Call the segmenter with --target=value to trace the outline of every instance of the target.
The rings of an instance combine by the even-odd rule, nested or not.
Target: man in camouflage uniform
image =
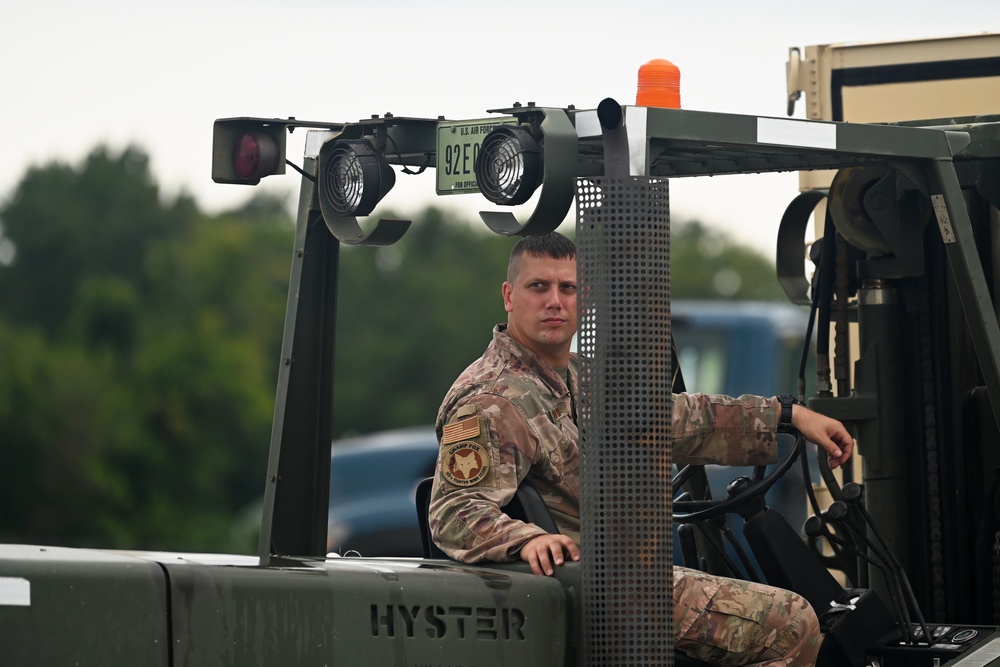
[[[579,366],[569,347],[576,328],[576,254],[573,242],[556,233],[522,239],[513,250],[502,292],[509,323],[495,327],[492,342],[482,357],[465,370],[445,397],[436,421],[441,445],[429,512],[430,529],[435,542],[453,559],[465,562],[525,560],[536,574],[549,574],[568,557],[579,561],[579,451],[575,409]],[[820,645],[819,623],[807,600],[789,591],[674,567],[674,646],[695,658],[725,665],[813,665]],[[776,398],[675,394],[673,410],[673,454],[676,463],[756,465],[775,461],[780,405]],[[797,405],[792,410],[792,426],[825,449],[833,468],[849,458],[854,441],[841,423]],[[561,533],[552,536],[535,525],[512,519],[501,511],[525,478],[541,493]]]

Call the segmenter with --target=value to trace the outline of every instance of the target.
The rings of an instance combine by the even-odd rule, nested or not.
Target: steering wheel
[[[727,489],[729,498],[716,500],[676,500],[672,502],[673,522],[680,524],[702,522],[725,514],[744,504],[762,498],[767,492],[792,466],[804,448],[804,437],[796,431],[794,444],[789,452],[768,475],[764,476],[765,466],[755,466],[754,478],[740,477],[733,481]],[[677,488],[705,466],[699,465],[684,466],[673,478],[673,489]]]

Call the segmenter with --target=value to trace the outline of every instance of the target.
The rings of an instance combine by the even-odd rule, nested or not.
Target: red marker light
[[[240,137],[235,146],[233,162],[234,170],[239,177],[246,180],[258,180],[263,177],[274,173],[277,167],[278,151],[277,143],[274,138],[266,134],[257,132],[247,132]]]

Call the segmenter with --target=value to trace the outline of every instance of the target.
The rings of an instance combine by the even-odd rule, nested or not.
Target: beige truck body
[[[1000,33],[984,33],[949,37],[890,42],[828,44],[790,48],[786,70],[789,116],[793,113],[803,94],[805,115],[810,119],[871,123],[879,123],[1000,114]],[[832,172],[802,172],[801,189],[828,187]]]

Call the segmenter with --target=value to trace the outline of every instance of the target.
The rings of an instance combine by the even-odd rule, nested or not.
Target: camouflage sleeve
[[[469,563],[482,561],[505,562],[516,560],[518,551],[528,540],[546,533],[541,528],[506,516],[501,510],[511,499],[539,453],[537,438],[518,409],[506,399],[490,395],[478,395],[451,410],[444,423],[428,518],[432,537],[441,549],[453,559]]]
[[[780,405],[777,399],[746,395],[735,398],[719,395],[693,394],[673,394],[673,461],[681,465],[694,464],[759,465],[774,462],[776,458],[777,427],[780,416]]]

